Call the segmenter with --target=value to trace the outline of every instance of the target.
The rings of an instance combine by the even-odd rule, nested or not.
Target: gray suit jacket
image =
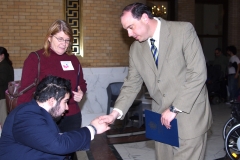
[[[207,76],[205,57],[202,50],[201,45],[193,26],[189,23],[185,22],[176,22],[166,21],[160,18],[161,23],[159,50],[158,65],[158,69],[156,68],[150,48],[147,41],[141,42],[135,41],[131,46],[129,56],[129,72],[126,78],[120,94],[115,104],[115,108],[122,110],[124,115],[125,115],[132,103],[141,88],[143,81],[146,85],[150,95],[153,98],[152,103],[152,110],[156,112],[161,113],[172,105],[184,112],[177,114],[179,136],[181,139],[189,139],[197,137],[203,134],[210,128],[212,121],[212,117],[210,105],[209,103],[207,90],[205,83]]]

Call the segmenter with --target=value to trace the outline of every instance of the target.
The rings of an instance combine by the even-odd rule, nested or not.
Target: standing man
[[[212,76],[217,76],[217,79],[215,79],[215,82],[219,80],[220,86],[218,93],[219,92],[220,97],[225,103],[228,99],[227,92],[227,77],[228,61],[228,57],[227,57],[224,55],[223,54],[221,48],[216,48],[214,54],[215,54],[215,58],[213,62],[213,66],[210,66],[215,69],[213,70],[214,72]],[[221,73],[218,73],[222,75],[219,76],[217,71],[216,68],[217,66],[221,66]],[[213,90],[216,91],[215,88],[214,86]]]
[[[228,58],[222,54],[222,52],[220,48],[216,48],[214,54],[215,54],[215,58],[213,62],[213,65],[219,65],[221,66],[221,70],[224,77],[225,77],[227,70],[228,62]]]
[[[52,76],[48,76],[39,83],[34,94],[34,99],[27,103],[24,103],[14,109],[8,116],[4,124],[0,141],[0,160],[38,160],[42,159],[51,160],[68,160],[67,154],[80,150],[89,150],[91,141],[93,139],[95,134],[100,134],[109,129],[108,125],[103,123],[99,125],[99,119],[97,118],[92,121],[91,124],[85,127],[66,132],[61,133],[53,119],[63,115],[66,109],[68,111],[68,103],[72,92],[70,81],[59,77]]]
[[[237,50],[235,46],[232,45],[227,47],[227,54],[230,56],[228,70],[228,85],[230,97],[229,98],[229,102],[233,102],[237,100],[238,94],[238,79],[240,68],[240,61],[238,57],[236,56],[237,52]]]
[[[176,117],[178,121],[179,139],[180,147],[175,147],[165,144],[159,142],[155,142],[157,158],[159,160],[202,160],[204,157],[207,138],[207,132],[211,125],[212,121],[212,116],[208,98],[207,90],[205,84],[207,76],[206,69],[206,64],[200,42],[194,29],[190,23],[180,22],[170,22],[160,18],[154,18],[148,6],[140,3],[136,3],[128,5],[124,8],[121,17],[121,21],[123,28],[127,30],[129,36],[137,39],[131,46],[129,56],[129,72],[122,87],[121,92],[115,104],[113,112],[108,115],[100,117],[100,122],[112,123],[117,119],[123,119],[128,110],[142,86],[144,80],[152,100],[152,110],[163,115],[159,122],[167,128],[171,129],[170,122]]]

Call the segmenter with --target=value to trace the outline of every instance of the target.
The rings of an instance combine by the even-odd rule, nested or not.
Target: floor
[[[144,132],[144,125],[140,129],[132,127],[122,130],[116,127],[110,131],[101,135],[97,135],[91,143],[91,150],[86,152],[84,151],[77,152],[77,156],[76,160],[137,160],[156,160],[155,156],[154,147],[154,142],[146,138]],[[222,136],[222,129],[225,123],[230,117],[231,110],[230,106],[223,103],[216,105],[212,105],[213,120],[214,120],[211,130],[208,137],[206,153],[205,154],[205,160],[214,160],[219,159],[223,160],[227,160],[230,158],[225,157],[224,142]],[[116,121],[116,126],[118,126],[117,123]]]

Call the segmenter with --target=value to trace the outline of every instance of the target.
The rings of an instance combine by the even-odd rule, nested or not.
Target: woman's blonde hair
[[[73,34],[72,29],[68,23],[66,21],[62,20],[56,20],[56,21],[52,23],[52,24],[49,28],[46,35],[44,40],[44,44],[43,49],[44,47],[44,52],[43,54],[47,56],[51,55],[50,54],[49,50],[50,48],[50,43],[48,39],[49,37],[54,35],[62,31],[67,35],[69,36],[70,40],[69,46],[68,47],[66,51],[66,54],[70,55],[72,54],[72,50]]]

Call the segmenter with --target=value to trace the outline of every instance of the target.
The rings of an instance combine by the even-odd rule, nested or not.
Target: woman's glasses
[[[53,37],[54,37],[59,41],[57,42],[69,44],[70,42],[70,40],[65,40],[61,37],[59,38],[53,35]]]

